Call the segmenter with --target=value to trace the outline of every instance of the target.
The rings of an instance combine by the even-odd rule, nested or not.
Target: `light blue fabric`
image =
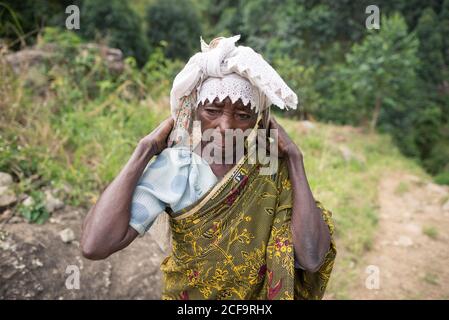
[[[218,180],[207,163],[198,155],[192,152],[187,147],[178,147],[164,149],[153,162],[148,164],[138,182],[134,192],[132,200],[130,226],[134,228],[141,236],[147,232],[159,214],[169,207],[176,212],[194,203],[215,185]]]

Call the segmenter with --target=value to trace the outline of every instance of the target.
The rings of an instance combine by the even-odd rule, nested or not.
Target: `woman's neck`
[[[213,163],[211,164],[210,165],[211,169],[217,178],[221,179],[222,178],[236,165],[234,164],[219,164]]]

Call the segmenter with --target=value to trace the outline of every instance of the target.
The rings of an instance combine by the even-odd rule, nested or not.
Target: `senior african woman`
[[[127,246],[139,235],[145,235],[158,215],[168,215],[171,232],[172,251],[161,263],[164,281],[162,299],[321,299],[328,283],[336,254],[331,213],[315,200],[307,180],[300,150],[270,114],[271,104],[283,109],[297,107],[297,96],[262,57],[249,47],[234,45],[239,36],[228,38],[216,38],[208,45],[201,40],[201,52],[194,55],[176,77],[170,95],[171,116],[147,136],[141,139],[127,164],[103,193],[85,218],[81,243],[83,255],[90,259],[103,259]],[[258,147],[263,147],[255,133],[276,131],[275,139],[278,148],[269,155],[279,160],[274,171],[267,173],[264,163],[256,155]],[[244,139],[244,151],[238,155],[233,144],[232,161],[207,161],[204,150],[213,150],[213,159],[224,159],[226,131],[238,129],[249,133]],[[222,139],[204,140],[207,130],[218,134]]]

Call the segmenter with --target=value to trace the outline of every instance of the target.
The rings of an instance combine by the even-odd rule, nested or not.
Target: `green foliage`
[[[317,112],[323,100],[316,90],[314,84],[316,80],[316,70],[313,66],[307,67],[298,63],[299,62],[293,60],[288,57],[284,57],[282,58],[277,58],[273,63],[275,68],[286,82],[297,94],[300,102],[297,110],[288,111],[288,115],[296,115],[297,118],[306,119],[312,119]]]
[[[66,48],[72,50],[76,50],[77,46],[83,43],[83,41],[79,35],[75,32],[65,31],[60,28],[54,27],[45,27],[42,32],[42,43],[51,43],[56,44],[61,47],[65,49]]]
[[[137,68],[135,60],[130,57],[125,59],[122,73],[111,72],[100,48],[82,43],[73,46],[69,40],[66,47],[61,39],[70,39],[75,36],[70,32],[54,29],[45,29],[38,45],[44,47],[58,43],[53,50],[51,59],[45,60],[38,66],[26,69],[19,74],[14,74],[4,59],[0,59],[0,70],[3,75],[0,80],[0,135],[0,170],[13,173],[23,185],[23,190],[38,190],[41,185],[51,185],[56,188],[66,185],[70,186],[70,192],[65,200],[74,205],[87,205],[94,200],[99,190],[112,180],[127,160],[138,141],[152,130],[168,112],[169,108],[165,100],[159,101],[159,94],[168,92],[171,79],[180,67],[179,63],[167,60],[159,51],[152,55],[142,72]],[[26,179],[31,176],[38,176],[39,186],[32,184]],[[38,220],[37,213],[27,211],[27,218]],[[38,88],[34,78],[41,78]]]
[[[81,8],[82,26],[80,30],[85,38],[92,40],[100,38],[106,38],[109,46],[121,49],[126,56],[134,56],[140,66],[147,61],[149,50],[142,28],[141,18],[132,10],[126,1],[114,0],[84,0]]]
[[[46,222],[50,216],[49,212],[45,209],[45,194],[40,191],[32,191],[30,195],[32,199],[32,203],[28,206],[21,204],[17,209],[20,214],[30,223],[42,224]]]
[[[242,13],[241,31],[247,44],[255,49],[256,51],[263,52],[265,58],[272,62],[277,57],[288,56],[303,61],[312,57],[316,57],[315,52],[308,51],[308,45],[319,47],[321,37],[316,37],[313,44],[307,41],[309,36],[316,25],[312,20],[316,21],[329,19],[333,13],[317,6],[315,13],[309,15],[304,5],[291,0],[276,1],[270,0],[251,0],[245,2],[241,9]],[[329,31],[333,33],[332,28],[327,28],[323,33],[323,38],[327,36]]]
[[[143,67],[141,71],[147,85],[151,86],[153,92],[157,94],[161,94],[165,93],[164,90],[170,86],[174,79],[177,73],[181,70],[184,65],[183,61],[177,60],[174,61],[166,58],[163,51],[163,47],[158,47],[153,51],[144,67]]]
[[[439,15],[439,31],[441,35],[442,41],[443,56],[445,60],[445,64],[447,68],[449,65],[449,36],[448,38],[449,32],[449,0],[445,0],[443,3],[440,14]]]
[[[157,0],[147,8],[146,14],[147,32],[146,32],[149,43],[152,48],[160,47],[162,41],[164,42],[163,48],[165,56],[171,59],[186,59],[199,49],[199,41],[201,33],[201,26],[197,12],[192,2],[185,0],[181,1],[171,0]]]
[[[12,172],[20,177],[26,177],[36,173],[38,169],[39,161],[33,157],[37,149],[32,147],[24,149],[20,146],[18,137],[13,134],[5,130],[0,136],[0,151],[1,155],[0,160],[0,171],[5,172]]]
[[[244,1],[244,5],[240,5],[239,10],[242,11],[241,31],[244,35],[244,39],[249,45],[262,52],[270,60],[279,54],[294,57],[303,62],[318,64],[323,62],[328,51],[337,41],[344,45],[361,39],[365,33],[365,21],[366,17],[365,8],[372,2],[366,1],[333,1],[329,0],[311,1],[284,0],[280,1],[265,0]]]
[[[441,173],[443,177],[449,169],[449,153],[448,149],[449,141],[449,119],[448,115],[449,107],[449,92],[448,88],[449,78],[449,72],[447,62],[445,62],[445,54],[447,57],[447,33],[449,30],[449,1],[445,1],[442,5],[439,17],[431,7],[426,8],[422,13],[419,19],[416,29],[416,33],[420,39],[419,56],[421,63],[418,70],[421,81],[422,100],[426,100],[427,110],[422,110],[417,113],[421,116],[415,120],[417,127],[420,131],[417,140],[424,166],[430,173],[435,174]]]
[[[393,108],[406,102],[405,98],[400,93],[409,91],[416,81],[415,68],[418,63],[416,53],[418,46],[418,42],[413,34],[408,34],[404,19],[397,14],[388,18],[384,18],[381,23],[383,27],[379,30],[371,30],[369,35],[359,44],[354,44],[351,50],[346,56],[346,63],[336,67],[333,93],[335,97],[334,104],[344,104],[345,116],[357,116],[354,120],[360,123],[369,119],[373,128],[377,125],[378,118],[385,107]]]
[[[417,24],[416,32],[420,42],[420,45],[418,53],[421,63],[419,70],[420,76],[425,82],[436,85],[441,83],[443,75],[441,71],[444,67],[442,34],[440,34],[439,27],[438,17],[431,8],[427,8],[422,14]]]
[[[439,132],[441,115],[440,114],[440,109],[436,106],[429,105],[419,113],[420,116],[416,119],[415,124],[421,134],[421,135],[418,134],[416,138],[416,142],[421,153],[421,158],[426,159],[428,158],[440,136]],[[439,149],[438,152],[442,152]]]
[[[442,172],[437,175],[434,180],[435,180],[436,183],[443,185],[449,185],[449,169],[448,171]]]
[[[439,234],[438,229],[432,226],[424,226],[422,231],[423,233],[424,234],[434,240],[438,238]]]
[[[65,9],[70,4],[80,5],[80,0],[57,0],[45,1],[23,0],[19,1],[13,0],[2,0],[0,3],[0,38],[8,39],[7,44],[17,48],[18,45],[33,44],[40,29],[44,26],[63,26],[66,18]]]
[[[433,143],[432,147],[428,156],[424,161],[424,164],[426,168],[430,173],[435,174],[441,173],[441,176],[439,178],[435,178],[441,183],[447,180],[449,169],[449,146],[448,139],[443,137],[444,138],[437,139],[437,141]],[[446,179],[443,178],[446,177]]]

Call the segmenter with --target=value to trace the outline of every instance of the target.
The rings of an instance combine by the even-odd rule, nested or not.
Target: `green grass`
[[[424,277],[423,276],[423,280],[427,283],[438,287],[439,283],[438,275],[437,275],[433,273],[426,273]]]
[[[48,219],[51,214],[46,210],[44,201],[44,197],[45,197],[43,193],[39,191],[32,191],[30,196],[33,200],[31,204],[28,206],[21,204],[18,207],[17,211],[30,223],[34,223],[41,224],[45,223]]]
[[[395,193],[398,195],[403,195],[409,191],[409,186],[406,182],[402,181],[398,184],[398,185],[395,190]]]
[[[449,199],[449,195],[447,196],[445,196],[441,198],[440,203],[442,207]]]
[[[431,226],[424,226],[422,231],[423,233],[424,234],[430,238],[435,240],[436,239],[437,239],[439,234],[437,229],[435,227]]]

